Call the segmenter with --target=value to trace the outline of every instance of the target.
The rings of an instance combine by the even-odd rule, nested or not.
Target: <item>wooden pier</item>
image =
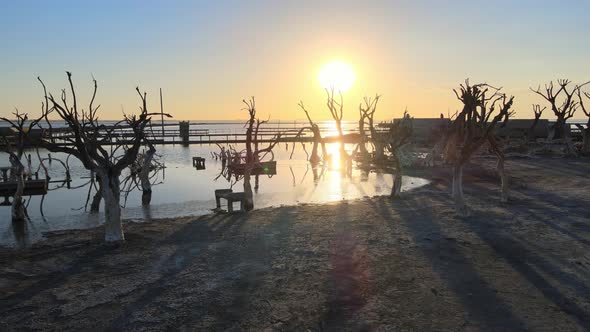
[[[242,144],[246,142],[246,128],[225,129],[214,128],[223,123],[214,124],[205,129],[206,123],[200,123],[178,122],[179,123],[154,124],[146,128],[146,137],[154,144],[190,145],[197,144]],[[308,125],[303,122],[288,125],[277,123],[268,124],[259,128],[258,137],[258,143],[270,143],[280,136],[279,142],[313,142],[313,136],[310,130],[300,130]],[[100,144],[107,145],[124,144],[127,140],[130,144],[134,136],[130,128],[122,125],[116,126],[102,126],[98,133],[103,140]],[[55,128],[45,129],[37,134],[47,139],[64,146],[73,146],[74,135],[69,128]],[[349,141],[356,141],[355,135],[358,136],[358,130],[344,130],[345,138]],[[330,132],[335,132],[334,128],[329,128]],[[326,137],[326,142],[330,141],[330,137]],[[229,125],[237,125],[234,123],[225,123]]]
[[[181,121],[173,123],[158,124],[154,123],[146,128],[146,137],[154,144],[178,145],[227,144],[246,144],[246,128],[237,128],[238,123],[214,123]],[[273,141],[280,135],[279,142],[289,143],[306,142],[313,142],[313,132],[301,129],[309,126],[304,122],[285,123],[273,122],[261,127],[258,133],[258,143],[268,143]],[[103,138],[101,145],[111,145],[131,143],[134,135],[128,126],[120,125],[104,125],[98,133]],[[35,137],[42,137],[64,146],[71,146],[74,136],[69,128],[55,126],[51,129],[35,130]],[[426,119],[414,118],[413,123],[415,132],[413,136],[418,142],[421,136],[431,135],[433,127],[441,122],[441,119]],[[329,126],[319,126],[325,143],[339,142],[335,128]],[[358,126],[353,128],[344,128],[344,143],[356,143],[360,141]],[[574,139],[581,139],[581,133],[575,124],[568,124],[568,131]],[[546,132],[545,128],[551,123],[544,119],[540,124],[538,130]],[[9,139],[14,133],[10,130],[4,130],[0,135]],[[388,123],[383,123],[377,126],[377,130],[387,130]],[[224,125],[237,126],[233,129],[218,128]],[[515,120],[514,125],[524,123],[525,120]],[[449,122],[448,118],[443,120]],[[366,129],[366,134],[370,136]]]
[[[276,166],[276,161],[267,161],[265,162],[259,162],[254,164],[251,171],[251,175],[277,175]],[[245,171],[246,164],[242,163],[240,164],[231,164],[228,166],[232,174],[243,175]]]
[[[13,172],[11,167],[0,167],[0,197],[4,198],[3,202],[0,202],[0,206],[10,205],[9,201],[9,197],[13,197],[17,190],[18,186],[18,182],[9,175],[9,172]],[[24,180],[24,187],[23,196],[43,195],[47,194],[48,190],[48,181],[45,179],[39,179],[37,174],[35,174],[35,178],[27,177]]]

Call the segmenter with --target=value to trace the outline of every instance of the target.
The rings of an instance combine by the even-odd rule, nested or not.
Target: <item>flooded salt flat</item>
[[[232,184],[222,177],[217,178],[222,170],[221,162],[213,159],[210,152],[219,150],[217,146],[201,146],[193,145],[188,147],[165,145],[157,147],[159,159],[166,167],[154,177],[153,196],[151,206],[146,208],[141,206],[141,192],[136,190],[129,194],[126,200],[121,199],[124,206],[123,215],[125,219],[139,222],[146,220],[184,216],[195,216],[211,213],[211,209],[215,207],[214,190],[230,188]],[[388,174],[365,173],[355,168],[350,177],[344,175],[339,169],[337,163],[329,167],[313,169],[306,160],[306,152],[297,144],[291,160],[290,157],[293,146],[289,144],[279,144],[274,151],[277,164],[277,174],[273,176],[259,176],[259,189],[254,193],[255,208],[261,208],[284,205],[294,205],[302,203],[319,203],[332,202],[344,199],[355,199],[367,196],[386,195],[390,193],[393,177]],[[24,232],[27,236],[18,240],[21,245],[30,244],[42,238],[43,232],[58,230],[96,227],[102,222],[102,214],[91,214],[84,211],[89,191],[89,180],[90,172],[83,168],[78,160],[70,156],[68,162],[72,178],[71,189],[67,189],[62,183],[52,183],[43,203],[44,218],[40,212],[41,196],[34,196],[28,199],[28,211],[30,219],[23,230],[14,229],[10,219],[10,206],[0,206],[0,245],[17,245],[17,236]],[[46,161],[52,180],[63,180],[65,176],[65,168],[55,160],[50,164]],[[402,190],[406,191],[427,184],[426,180],[420,178],[404,177]],[[206,170],[196,170],[192,165],[192,156],[206,157]],[[243,191],[243,182],[233,183],[233,191]],[[27,151],[33,155],[33,172],[37,169],[36,155],[34,151]],[[8,166],[6,155],[0,155],[0,165]],[[337,145],[328,145],[328,150],[337,153]],[[65,161],[67,156],[52,154],[52,158],[58,158]],[[42,157],[47,157],[47,151],[40,151]]]

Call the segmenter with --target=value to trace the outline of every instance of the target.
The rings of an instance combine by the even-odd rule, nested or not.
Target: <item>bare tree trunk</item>
[[[102,195],[105,203],[105,241],[110,242],[119,241],[123,241],[125,240],[122,226],[120,200],[120,181],[118,176],[112,176],[110,177],[106,174],[100,174]]]
[[[13,222],[24,222],[26,215],[25,208],[22,196],[24,192],[25,183],[24,178],[24,172],[25,168],[19,159],[15,154],[11,153],[9,160],[12,166],[14,172],[13,176],[17,183],[17,189],[13,197],[12,207],[11,212]]]
[[[318,154],[318,150],[319,142],[314,138],[313,146],[312,148],[312,152],[309,161],[312,165],[316,165],[319,163],[320,159],[319,155]]]
[[[312,149],[312,153],[309,161],[314,165],[318,164],[323,157],[323,160],[324,159],[328,156],[325,144],[322,138],[321,133],[319,128],[316,124],[312,124],[311,127],[312,131],[314,135],[314,144]],[[322,158],[321,158],[319,157],[318,152],[318,145],[321,145],[322,153]]]
[[[94,175],[94,181],[96,181],[96,185],[98,186],[97,190],[92,199],[92,201],[90,207],[90,213],[98,213],[100,209],[100,204],[102,200],[102,193],[100,177],[94,172],[91,173],[97,175]]]
[[[561,139],[566,138],[565,127],[565,118],[560,116],[558,116],[553,126],[553,139]]]
[[[385,144],[384,144],[378,140],[380,139],[376,137],[374,139],[373,137],[374,153],[374,159],[376,163],[382,163],[385,159]]]
[[[139,174],[142,190],[142,206],[150,205],[151,200],[152,196],[151,181],[150,183],[149,175],[151,163],[155,153],[155,149],[150,148],[144,155],[142,168]]]
[[[321,145],[322,151],[322,155],[323,157],[321,158],[326,159],[328,155],[328,154],[325,143],[322,138]]]
[[[366,145],[367,140],[366,133],[364,127],[364,118],[361,114],[361,118],[359,121],[359,131],[360,137],[359,148],[361,156],[362,161],[367,161],[371,158],[369,158],[369,154]]]
[[[243,182],[244,191],[245,197],[244,208],[246,211],[250,211],[254,209],[253,192],[250,180],[251,171],[255,162],[252,147],[252,129],[254,121],[254,115],[251,115],[249,126],[247,130],[246,141],[246,151],[245,166]]]
[[[454,165],[453,170],[452,192],[452,196],[458,209],[464,216],[467,212],[467,208],[464,199],[462,177],[463,179],[463,170],[464,164],[458,160]]]
[[[250,176],[251,170],[250,170],[248,165],[246,166],[246,170],[244,173],[244,183],[243,183],[245,198],[244,208],[246,211],[250,211],[254,209],[253,192],[250,180]]]
[[[98,213],[100,209],[100,203],[102,199],[102,192],[100,188],[99,186],[99,188],[93,197],[90,208],[90,212],[93,213]]]
[[[394,165],[395,169],[393,173],[394,178],[392,187],[391,196],[393,198],[400,197],[401,193],[402,181],[402,177],[403,171],[401,162],[400,162],[397,149],[393,155],[394,159]]]
[[[341,121],[337,119],[336,122],[337,130],[339,138],[340,146],[340,151],[341,161],[339,162],[342,162],[347,155],[346,151],[345,150],[345,145],[343,132],[342,128]]]
[[[497,170],[500,177],[501,183],[501,202],[508,202],[508,182],[504,167],[505,158],[504,154],[498,146],[496,140],[491,135],[489,140],[492,150],[498,158],[497,166]]]
[[[313,131],[314,138],[311,156],[309,161],[312,165],[316,165],[320,162],[321,158],[319,156],[318,151],[318,147],[321,143],[322,147],[322,153],[324,158],[327,156],[326,151],[325,145],[322,139],[321,134],[321,133],[318,126],[312,123],[311,127],[312,133]]]

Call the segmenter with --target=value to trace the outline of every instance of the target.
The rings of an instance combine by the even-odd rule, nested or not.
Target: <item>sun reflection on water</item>
[[[339,171],[341,170],[341,162],[340,149],[339,144],[331,144],[326,147],[329,157],[329,164],[328,166],[330,170]]]

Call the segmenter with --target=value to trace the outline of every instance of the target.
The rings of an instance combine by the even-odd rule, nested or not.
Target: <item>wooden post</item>
[[[188,121],[181,121],[179,124],[179,130],[183,145],[188,146],[189,142],[189,127],[190,125]]]
[[[162,139],[163,141],[165,136],[164,129],[164,120],[163,105],[162,90],[160,87],[160,99],[161,113],[161,117],[162,135]]]

